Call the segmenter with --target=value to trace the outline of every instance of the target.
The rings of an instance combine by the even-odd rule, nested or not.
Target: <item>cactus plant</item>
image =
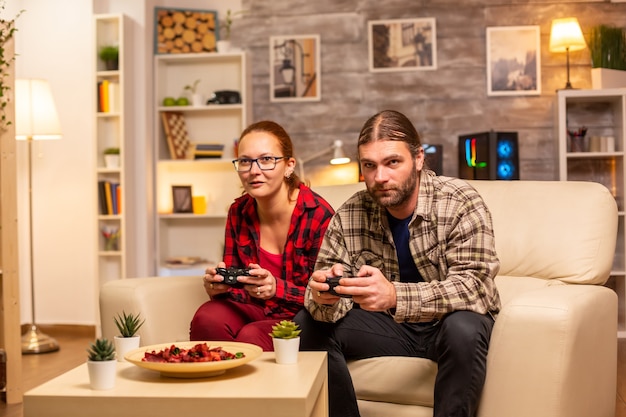
[[[298,325],[294,322],[290,320],[282,320],[272,327],[272,332],[268,334],[273,338],[284,339],[292,339],[298,337],[301,332]]]
[[[114,316],[115,323],[122,337],[134,337],[140,328],[143,324],[145,320],[141,320],[140,316],[139,314],[135,315],[131,313],[127,315],[123,310],[122,315],[118,314],[115,318]]]
[[[95,339],[95,342],[91,344],[89,349],[87,349],[89,361],[106,361],[115,360],[115,350],[114,346],[112,342],[105,338]]]

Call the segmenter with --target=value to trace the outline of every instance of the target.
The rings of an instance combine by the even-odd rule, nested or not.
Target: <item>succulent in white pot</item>
[[[121,362],[125,361],[124,357],[126,353],[140,346],[140,337],[137,333],[145,321],[141,319],[140,314],[135,314],[131,313],[127,314],[123,310],[122,314],[118,314],[114,319],[117,328],[120,334],[114,337],[115,347],[117,354],[117,360]]]
[[[115,348],[112,342],[105,338],[101,338],[94,341],[87,350],[88,354],[88,358],[87,362],[90,385],[93,390],[106,390],[114,388],[117,368],[117,362],[115,356]]]
[[[272,327],[272,332],[268,334],[272,337],[276,362],[280,364],[292,364],[297,363],[300,343],[300,336],[301,331],[296,323],[290,320],[282,320]]]

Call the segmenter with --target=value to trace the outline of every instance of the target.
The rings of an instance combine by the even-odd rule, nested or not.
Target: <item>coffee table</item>
[[[228,370],[224,374],[208,378],[184,379],[163,377],[157,372],[141,368],[127,362],[119,362],[115,388],[107,391],[90,390],[86,363],[25,393],[24,398],[24,417],[76,417],[80,416],[101,417],[165,417],[178,416],[193,417],[203,415],[215,417],[328,417],[327,361],[326,352],[299,352],[298,364],[289,365],[276,365],[274,353],[265,352],[257,359],[240,367]]]

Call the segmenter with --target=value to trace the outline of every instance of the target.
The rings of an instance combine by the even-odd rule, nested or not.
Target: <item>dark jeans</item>
[[[346,417],[359,416],[356,397],[346,361],[383,356],[402,356],[426,358],[438,362],[438,371],[436,379],[434,397],[434,417],[475,416],[486,373],[486,361],[493,320],[490,316],[467,311],[459,311],[449,314],[441,321],[433,325],[412,323],[397,323],[387,314],[370,312],[355,308],[337,323],[327,323],[314,320],[306,310],[299,311],[294,320],[302,327],[300,350],[328,351],[329,395],[330,417]]]

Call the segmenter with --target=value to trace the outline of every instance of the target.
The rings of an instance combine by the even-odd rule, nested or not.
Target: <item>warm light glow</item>
[[[552,23],[549,48],[551,52],[559,53],[568,51],[578,51],[586,48],[586,44],[579,24],[577,18],[570,17],[570,18],[553,19]]]
[[[25,140],[29,138],[35,140],[61,139],[61,131],[60,124],[50,87],[46,80],[38,79],[17,79],[15,83],[16,129],[16,140]]]
[[[350,162],[350,158],[345,155],[343,148],[343,144],[341,140],[336,140],[333,146],[334,150],[333,157],[330,161],[330,165],[341,165],[346,164]]]

